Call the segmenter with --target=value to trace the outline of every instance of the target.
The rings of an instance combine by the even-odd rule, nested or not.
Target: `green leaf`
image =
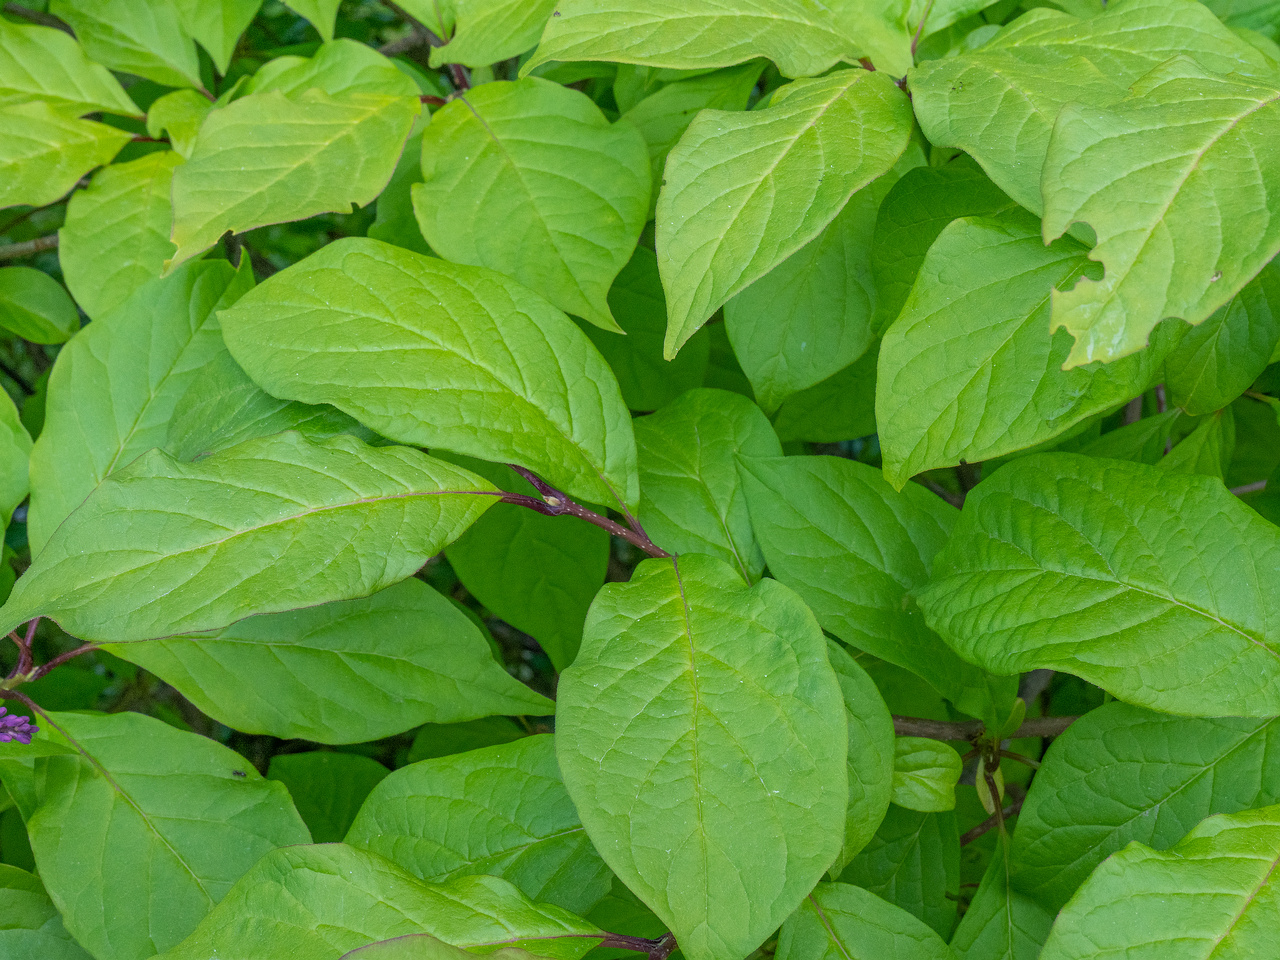
[[[1155,465],[1164,455],[1174,427],[1182,416],[1181,411],[1175,409],[1141,419],[1134,423],[1123,425],[1079,446],[1074,452],[1096,458],[1130,460]]]
[[[556,0],[450,0],[456,24],[452,36],[444,46],[431,48],[430,65],[434,67],[452,63],[460,63],[470,67],[485,67],[520,55],[536,46],[546,24],[556,8]]]
[[[998,187],[1023,206],[1037,214],[1042,210],[1041,174],[1054,123],[1065,103],[1104,105],[1124,97],[1127,87],[1172,56],[1190,55],[1211,72],[1266,76],[1273,72],[1265,56],[1226,29],[1204,6],[1192,0],[1126,0],[1109,5],[1104,13],[1084,20],[1049,8],[1034,9],[1004,28],[996,37],[973,52],[922,63],[908,74],[916,116],[928,140],[937,146],[960,147],[975,158]],[[1090,165],[1110,180],[1119,168],[1091,160]],[[1149,155],[1149,151],[1135,149],[1133,157]]]
[[[664,360],[663,347],[667,319],[666,304],[654,251],[638,245],[631,259],[614,280],[609,293],[609,307],[624,336],[584,323],[581,327],[615,373],[626,405],[632,410],[648,412],[663,407],[688,390],[701,386],[706,375],[711,346],[709,334],[699,331],[674,360]]]
[[[178,248],[170,263],[178,264],[202,252],[228,231],[241,232],[266,224],[297,220],[328,211],[349,212],[353,205],[369,204],[387,184],[419,107],[416,98],[356,93],[333,97],[316,88],[292,98],[275,91],[248,95],[210,114],[201,128],[189,160],[175,171],[173,183],[173,241]]]
[[[830,868],[830,875],[838,876],[848,862],[870,842],[887,811],[891,799],[894,764],[894,729],[891,715],[873,681],[852,656],[838,644],[828,640],[828,657],[841,688],[848,722],[848,760],[849,796],[845,822],[844,842],[840,854]]]
[[[446,550],[446,556],[462,584],[489,612],[537,640],[558,671],[570,665],[577,653],[588,608],[605,579],[609,560],[610,542],[608,533],[573,516],[549,517],[512,503],[495,505]],[[467,461],[464,465],[506,491],[535,496],[536,490],[509,468]]]
[[[182,164],[182,156],[172,151],[153,152],[133,161],[104,168],[95,175],[87,189],[75,192],[68,203],[66,221],[59,232],[59,257],[69,288],[84,312],[96,320],[128,299],[144,283],[160,276],[175,247],[168,239],[172,223],[170,191],[175,168]],[[192,91],[181,91],[170,96],[189,94],[203,100]]]
[[[1280,250],[1280,226],[1265,222],[1280,213],[1275,184],[1280,183],[1280,86],[1215,76],[1187,59],[1178,59],[1152,72],[1132,88],[1131,96],[1109,107],[1074,105],[1064,108],[1057,121],[1044,167],[1045,239],[1058,237],[1075,222],[1087,222],[1099,238],[1091,257],[1106,267],[1102,280],[1082,279],[1074,288],[1054,293],[1052,328],[1064,327],[1077,339],[1067,360],[1070,367],[1096,360],[1110,361],[1142,349],[1155,325],[1164,317],[1178,316],[1195,326],[1231,300]]]
[[[1086,714],[1051,744],[1019,816],[1012,852],[1015,885],[1054,912],[1061,908],[1099,863],[1134,840],[1160,850],[1170,847],[1204,817],[1280,803],[1280,721],[1233,718],[1197,719],[1173,717],[1113,702]]]
[[[267,777],[285,785],[316,843],[341,842],[367,796],[389,773],[386,767],[371,758],[357,754],[326,751],[314,751],[294,754],[278,754],[271,759]]]
[[[14,959],[26,957],[42,960],[89,960],[89,956],[68,934],[57,911],[38,877],[8,864],[0,864],[0,916],[4,917],[0,932],[0,952]]]
[[[0,267],[0,328],[32,343],[45,344],[56,344],[64,342],[80,328],[79,314],[67,291],[54,279],[42,271],[27,267]]]
[[[910,101],[883,73],[844,69],[824,78],[793,82],[775,93],[769,108],[747,112],[704,111],[692,122],[667,160],[665,184],[657,204],[657,251],[670,311],[665,353],[670,358],[719,307],[820,234],[855,192],[890,169],[906,148],[911,129]]]
[[[322,440],[346,432],[366,442],[374,442],[375,435],[347,415],[328,405],[314,405],[280,400],[267,394],[252,381],[225,349],[206,361],[188,381],[186,388],[174,405],[163,442],[157,444],[180,460],[192,460],[248,440],[268,436],[288,430],[297,430],[309,439]]]
[[[6,392],[0,399],[0,528],[7,527],[14,510],[26,498],[29,491],[28,462],[32,447],[30,436],[20,420],[17,408]]]
[[[92,62],[74,38],[59,30],[0,19],[0,106],[37,101],[51,102],[76,115],[97,111],[135,116],[141,113],[119,83],[104,66]]]
[[[207,51],[219,74],[226,74],[238,41],[257,13],[263,0],[174,0],[173,4],[177,9],[179,19],[185,31]]]
[[[780,407],[774,419],[775,430],[781,441],[839,442],[868,436],[876,432],[874,411],[876,384],[876,370],[880,345],[876,341],[859,360],[816,385],[793,395]]]
[[[930,248],[944,228],[960,217],[995,217],[1017,207],[968,156],[961,155],[942,167],[923,166],[907,171],[891,188],[881,204],[875,223],[871,259],[877,296],[875,328],[881,334],[899,316]]]
[[[950,942],[953,953],[961,960],[1037,960],[1053,920],[1053,914],[1030,898],[1014,889],[1009,880],[1008,861],[1008,839],[999,834],[995,853],[972,900]]]
[[[963,656],[998,674],[1046,668],[1068,671],[1129,702],[1183,715],[1271,716],[1280,713],[1280,659],[1273,620],[1280,608],[1280,533],[1210,478],[1169,474],[1153,466],[1059,454],[1022,457],[972,490],[949,543],[936,559],[932,581],[918,596],[929,623]]]
[[[189,465],[155,450],[104,480],[60,527],[20,580],[0,613],[5,632],[37,615],[51,617],[69,633],[82,639],[125,643],[224,627],[246,616],[365,596],[411,575],[475,520],[497,498],[475,494],[491,487],[472,474],[404,447],[373,448],[345,435],[319,444],[290,432],[242,444]]]
[[[552,736],[525,737],[515,742],[421,762],[399,769],[373,791],[348,834],[346,842],[384,856],[425,880],[441,882],[462,876],[482,874],[504,877],[531,899],[586,915],[608,892],[613,878],[590,842],[561,780]]]
[[[336,241],[267,281],[220,318],[229,347],[244,369],[273,396],[311,403],[331,403],[391,439],[524,466],[559,488],[593,502],[634,504],[639,494],[630,419],[607,365],[575,325],[535,293],[489,270],[447,263],[364,238]]]
[[[1219,411],[1246,390],[1268,365],[1280,339],[1280,263],[1272,261],[1223,307],[1187,333],[1165,362],[1166,384],[1171,402],[1193,416]]]
[[[892,782],[892,802],[902,807],[927,812],[941,812],[955,808],[955,787],[962,771],[962,762],[958,753],[946,743],[926,738],[912,737],[898,737],[895,741],[895,755]]]
[[[422,182],[420,125],[423,118],[420,116],[406,144],[388,185],[378,197],[374,222],[365,233],[369,237],[430,256],[434,253],[423,237],[413,210],[411,192],[413,184]]]
[[[161,960],[289,960],[338,960],[350,950],[389,938],[425,932],[454,945],[467,948],[520,947],[557,960],[577,960],[603,936],[593,925],[554,906],[531,903],[508,882],[489,876],[463,877],[444,885],[426,885],[384,858],[339,843],[279,849],[258,861],[188,939]]]
[[[1280,858],[1280,808],[1273,807],[1205,819],[1172,850],[1160,853],[1135,842],[1100,865],[1056,920],[1041,956],[1045,960],[1060,960],[1147,955],[1176,960],[1236,960],[1267,955],[1280,937],[1280,887],[1273,881]]]
[[[214,312],[233,303],[253,281],[251,271],[235,272],[226,261],[207,261],[187,266],[170,277],[145,284],[103,321],[89,325],[62,350],[52,372],[44,427],[31,458],[33,492],[28,531],[34,554],[38,554],[58,526],[106,476],[162,443],[175,405],[202,366],[224,349]]]
[[[1187,436],[1177,443],[1170,452],[1158,461],[1158,467],[1169,472],[1197,474],[1223,479],[1230,463],[1235,444],[1234,416],[1229,408],[1207,417]]]
[[[153,138],[159,138],[166,132],[179,158],[185,159],[189,157],[195,144],[200,126],[213,107],[212,103],[198,92],[188,89],[174,91],[159,98],[152,104],[147,112],[147,134]],[[167,221],[162,229],[166,242],[171,224]],[[166,185],[165,196],[167,201],[168,189]],[[171,209],[168,215],[171,221]]]
[[[847,723],[839,685],[830,667],[821,630],[801,600],[776,581],[766,580],[749,589],[727,563],[694,553],[678,559],[643,561],[627,584],[606,584],[592,606],[578,659],[560,678],[557,718],[557,750],[565,784],[601,857],[669,926],[689,960],[749,954],[789,915],[839,854],[847,803]]]
[[[431,759],[512,742],[528,735],[528,731],[509,718],[493,716],[466,722],[446,724],[431,723],[423,725],[417,732],[407,755],[407,763],[415,763],[421,760]]]
[[[43,101],[0,107],[0,208],[17,205],[44,206],[55,202],[70,190],[81,177],[95,167],[108,163],[132,137],[129,133],[100,123],[67,117]]]
[[[917,917],[941,934],[948,935],[953,927],[956,910],[955,900],[959,884],[959,846],[954,813],[922,813],[891,805],[873,840],[853,859],[840,876],[841,882],[857,885]]]
[[[759,59],[738,66],[671,83],[629,107],[622,116],[638,128],[648,147],[651,171],[651,189],[649,216],[653,216],[663,180],[663,173],[667,157],[698,113],[705,109],[740,111],[746,108],[750,95],[766,64]]]
[[[184,28],[178,4],[163,0],[50,0],[48,12],[71,25],[88,58],[110,69],[137,75],[169,87],[201,86],[198,55],[194,41]]]
[[[555,705],[509,676],[493,658],[479,630],[453,604],[419,580],[410,577],[369,597],[245,619],[214,634],[199,634],[110,647],[111,652],[138,664],[179,690],[206,714],[239,731],[326,743],[366,742],[401,733],[423,723],[453,723],[493,714],[551,714]]]
[[[287,6],[312,24],[325,42],[333,40],[336,19],[341,0],[289,0]]]
[[[640,458],[641,497],[639,519],[655,542],[672,553],[705,553],[730,564],[749,584],[760,578],[765,562],[752,530],[735,456],[780,457],[782,447],[764,415],[747,398],[721,390],[691,390],[658,412],[635,420],[635,432]]]
[[[771,414],[789,397],[820,382],[852,364],[868,350],[875,338],[872,320],[876,310],[877,292],[870,263],[873,233],[881,200],[903,170],[924,162],[920,149],[909,148],[896,167],[853,195],[844,208],[815,239],[724,304],[725,326],[737,357],[752,384],[758,403]]]
[[[1181,335],[1181,327],[1168,324],[1144,353],[1119,363],[1063,371],[1072,343],[1065,333],[1047,337],[1051,297],[1089,270],[1086,247],[1067,237],[1045,247],[1034,218],[1020,211],[999,220],[961,218],[945,228],[930,249],[901,314],[884,336],[879,359],[876,411],[887,480],[900,489],[912,476],[930,469],[1003,456],[1049,440],[1092,415],[1113,408],[1143,391],[1161,372],[1161,363]]]
[[[249,79],[244,88],[244,94],[261,93],[275,90],[292,99],[311,89],[318,89],[332,97],[354,94],[418,97],[419,91],[414,81],[375,49],[350,39],[343,38],[323,43],[311,58],[284,56],[271,60]]]
[[[818,885],[782,927],[776,955],[779,960],[880,960],[891,957],[901,960],[952,960],[953,956],[946,943],[931,929],[916,917],[863,889],[843,883],[824,883]]]
[[[841,60],[854,63],[863,52],[838,13],[828,5],[808,0],[681,0],[561,0],[548,24],[537,49],[521,70],[525,73],[546,62],[560,61],[603,60],[679,69],[728,67],[760,56],[774,61],[784,76],[806,76],[824,73]]]
[[[965,712],[982,717],[1014,699],[1016,683],[991,677],[960,660],[924,623],[918,607],[911,600],[911,592],[926,582],[933,556],[942,548],[958,515],[954,509],[922,487],[913,484],[900,492],[892,490],[874,468],[838,457],[797,457],[757,459],[742,458],[739,463],[752,524],[772,575],[801,595],[824,627],[846,643],[918,674]]]
[[[617,329],[606,300],[610,285],[632,255],[647,215],[650,173],[645,141],[630,123],[611,124],[587,95],[534,76],[517,82],[492,82],[470,90],[435,114],[422,140],[423,183],[412,187],[414,207],[422,232],[431,247],[448,260],[493,268],[544,294],[556,306],[606,329]]]
[[[79,755],[48,757],[37,762],[41,802],[26,821],[39,872],[70,933],[99,960],[142,960],[169,948],[185,937],[253,863],[277,846],[308,842],[308,833],[282,786],[264,780],[243,757],[209,739],[177,730],[160,721],[134,713],[104,714],[58,713],[48,717],[77,750]]]

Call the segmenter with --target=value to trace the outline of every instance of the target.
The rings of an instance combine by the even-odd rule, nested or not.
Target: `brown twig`
[[[910,46],[910,50],[913,60],[916,54],[918,45],[922,37],[926,21],[932,10],[934,4],[934,0],[929,0],[922,15],[912,39]]]
[[[0,245],[0,260],[23,258],[48,250],[57,248],[59,241],[57,233],[27,241],[4,245]]]
[[[1239,496],[1264,490],[1267,485],[1267,480],[1265,479],[1230,488],[1230,492],[1235,495]]]
[[[982,721],[948,722],[894,715],[893,719],[895,734],[899,736],[912,736],[943,740],[975,740],[986,731]],[[1014,733],[1010,734],[1009,739],[1055,737],[1065,731],[1078,717],[1072,716],[1028,718]]]
[[[1026,797],[1018,797],[1007,806],[965,833],[961,836],[959,842],[961,846],[968,845],[996,827],[1019,813]],[[992,795],[996,795],[993,788]]]

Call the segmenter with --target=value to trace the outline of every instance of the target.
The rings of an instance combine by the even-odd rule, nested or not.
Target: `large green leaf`
[[[220,631],[109,647],[112,653],[136,663],[170,683],[207,714],[239,731],[326,743],[366,742],[401,733],[423,723],[454,723],[494,714],[551,714],[555,705],[515,680],[493,658],[480,630],[455,606],[420,580],[410,578],[368,597],[282,613],[250,617]]]
[[[826,77],[794,82],[775,92],[769,108],[747,112],[703,111],[690,125],[666,161],[665,183],[657,204],[657,254],[668,299],[669,321],[665,352],[669,358],[724,303],[818,236],[857,190],[888,171],[907,147],[912,121],[909,101],[884,73],[844,69]]]
[[[1146,389],[1162,373],[1161,363],[1178,340],[1182,329],[1171,324],[1161,330],[1149,351],[1117,363],[1063,371],[1072,344],[1068,334],[1046,335],[1053,291],[1068,287],[1090,268],[1086,247],[1067,237],[1045,247],[1035,218],[1019,210],[999,220],[968,218],[951,223],[932,245],[901,313],[885,335],[879,357],[876,410],[886,478],[897,488],[925,470],[1002,456],[1044,442],[1094,414],[1117,406]]]
[[[412,78],[376,50],[364,44],[345,38],[323,43],[311,58],[289,56],[277,57],[263,66],[246,83],[243,92],[249,94],[275,90],[289,97],[301,95],[310,89],[318,89],[333,97],[349,94],[361,94],[417,97],[420,90]]]
[[[97,111],[135,116],[141,113],[118,82],[105,67],[90,61],[76,41],[61,30],[0,20],[0,106],[40,100],[56,104],[77,115]]]
[[[955,813],[922,813],[891,805],[875,836],[865,849],[856,855],[840,876],[840,881],[861,887],[917,917],[942,935],[948,935],[954,924],[959,883],[959,845]]]
[[[1212,316],[1185,334],[1178,345],[1165,361],[1165,381],[1171,403],[1196,416],[1221,410],[1247,389],[1268,365],[1280,339],[1280,262],[1273,261]]]
[[[48,719],[77,749],[79,755],[49,757],[38,761],[39,805],[26,821],[39,872],[70,933],[99,960],[145,960],[182,940],[257,860],[277,846],[309,842],[308,833],[282,786],[265,780],[239,755],[217,743],[139,714],[55,713]]]
[[[47,273],[30,267],[2,267],[0,271],[0,328],[32,343],[47,344],[62,344],[80,329],[80,318],[75,305],[65,289]]]
[[[1022,457],[971,491],[952,537],[935,562],[932,581],[918,596],[929,623],[963,656],[999,674],[1047,667],[1073,673],[1132,703],[1188,716],[1271,716],[1280,713],[1280,651],[1276,644],[1280,599],[1280,533],[1211,478],[1171,474],[1147,465],[1059,454]]]
[[[0,107],[0,208],[16,205],[45,206],[56,201],[73,188],[79,178],[97,166],[108,163],[132,137],[129,133],[104,124],[68,117],[42,100]]]
[[[697,114],[704,109],[739,111],[746,108],[750,94],[766,64],[756,59],[748,63],[670,83],[626,109],[623,117],[637,127],[647,144],[651,169],[651,191],[649,215],[653,216],[662,184],[666,159]]]
[[[584,916],[609,892],[612,876],[590,842],[561,780],[552,736],[525,737],[515,742],[426,761],[401,768],[379,785],[365,802],[345,841],[386,857],[424,880],[440,882],[465,875],[488,874],[505,878],[534,901],[553,904]]]
[[[194,41],[184,28],[178,4],[167,0],[50,0],[49,12],[71,25],[89,58],[111,69],[144,77],[161,85],[174,87],[201,86],[198,55]]]
[[[260,859],[186,941],[161,957],[172,960],[334,960],[358,947],[389,938],[426,932],[450,944],[470,948],[521,947],[553,960],[577,960],[603,936],[593,925],[559,908],[530,902],[513,885],[492,876],[463,877],[444,885],[425,884],[381,856],[340,844],[284,848]]]
[[[227,344],[243,368],[272,395],[312,403],[331,403],[391,439],[528,467],[556,487],[594,502],[635,504],[638,494],[634,443],[628,414],[608,366],[572,321],[528,289],[486,269],[448,263],[368,239],[339,240],[268,280],[221,317]]]
[[[74,636],[97,641],[131,642],[224,627],[246,616],[365,596],[411,575],[496,501],[489,484],[467,472],[404,447],[373,448],[344,435],[316,444],[293,432],[242,444],[189,465],[155,450],[104,480],[59,528],[18,583],[0,613],[5,632],[35,616],[50,616]]]
[[[321,36],[324,41],[332,41],[334,36],[335,23],[341,0],[290,0],[288,6],[301,16],[308,20]]]
[[[877,296],[875,328],[882,333],[899,315],[931,246],[946,226],[959,217],[995,217],[1014,208],[1015,204],[965,155],[960,155],[942,167],[924,166],[907,171],[886,195],[878,211],[871,250],[871,259]]]
[[[90,956],[67,933],[60,917],[38,877],[6,863],[0,865],[0,918],[0,952],[13,959],[50,960],[89,960]]]
[[[877,291],[871,264],[872,240],[881,200],[904,171],[923,162],[923,153],[911,146],[894,168],[855,194],[819,236],[724,304],[726,329],[738,359],[751,382],[758,402],[767,413],[774,413],[784,400],[849,366],[866,352],[875,338],[873,322],[877,304]]]
[[[1280,885],[1274,880],[1280,860],[1280,807],[1273,807],[1213,817],[1202,822],[1169,852],[1158,852],[1135,842],[1107,860],[1093,874],[1058,917],[1041,954],[1042,960],[1071,960],[1158,957],[1162,960],[1239,960],[1269,955],[1280,940]]]
[[[1179,441],[1157,464],[1161,469],[1171,472],[1200,474],[1223,480],[1229,467],[1235,444],[1234,415],[1228,407],[1202,419],[1191,433]]]
[[[690,391],[656,413],[635,420],[635,432],[640,458],[641,497],[639,518],[658,545],[674,553],[705,553],[731,564],[748,583],[759,578],[765,561],[755,540],[737,467],[736,454],[752,457],[781,457],[781,445],[763,413],[745,397],[722,390],[701,389]]]
[[[420,106],[416,98],[360,93],[331,96],[319,89],[310,89],[290,98],[275,90],[249,95],[211,113],[202,126],[189,159],[174,172],[172,241],[179,247],[171,262],[176,264],[202,253],[227,231],[242,232],[261,225],[301,219],[329,211],[347,212],[372,201],[387,183]]]
[[[706,376],[711,346],[709,332],[701,331],[692,338],[676,358],[668,361],[662,356],[667,316],[665,299],[654,251],[639,245],[610,288],[609,306],[624,336],[584,323],[582,327],[615,374],[626,405],[634,411],[653,411],[671,402],[688,390],[701,386]]]
[[[911,914],[858,887],[842,883],[824,883],[818,885],[782,927],[776,954],[779,960],[884,960],[891,957],[895,960],[954,960],[946,943],[928,926]]]
[[[537,640],[558,671],[568,666],[578,651],[588,607],[606,577],[610,548],[609,535],[602,529],[571,516],[551,517],[514,504],[497,504],[446,550],[448,561],[467,590],[494,615]],[[462,464],[506,491],[536,496],[535,488],[509,468],[469,460]]]
[[[226,74],[238,40],[258,12],[263,0],[170,0],[177,9],[179,19],[185,31],[206,50],[220,74]]]
[[[930,812],[940,812],[953,809],[956,803],[955,788],[961,774],[963,764],[959,754],[946,743],[928,738],[902,736],[895,739],[895,755],[892,785],[892,802],[904,808]]]
[[[885,817],[891,798],[894,767],[894,729],[891,715],[874,683],[867,673],[845,649],[833,641],[828,641],[828,657],[837,677],[845,704],[848,726],[848,761],[849,795],[845,821],[844,841],[841,852],[830,868],[831,876],[838,876],[850,859],[866,846]]]
[[[1044,237],[1052,240],[1078,221],[1090,224],[1099,239],[1091,257],[1105,265],[1105,275],[1100,280],[1082,279],[1074,288],[1054,294],[1053,327],[1065,327],[1076,339],[1067,365],[1116,359],[1141,349],[1159,320],[1172,315],[1198,325],[1227,302],[1280,251],[1280,80],[1256,81],[1216,76],[1184,57],[1154,71],[1132,88],[1129,97],[1109,107],[1070,105],[1058,117],[1044,167]]]
[[[751,521],[772,574],[800,594],[825,628],[850,645],[917,673],[966,713],[984,717],[993,710],[1006,716],[1017,683],[990,677],[961,660],[926,626],[910,592],[927,582],[933,556],[942,548],[958,515],[952,507],[917,484],[894,492],[874,468],[835,456],[739,460]]]
[[[1052,743],[1020,813],[1012,850],[1015,885],[1054,911],[1061,908],[1093,869],[1108,856],[1135,840],[1161,850],[1171,846],[1207,815],[1230,813],[1280,802],[1280,721],[1231,718],[1199,719],[1173,717],[1114,702],[1087,714]]]
[[[1053,914],[1029,897],[1015,889],[1009,879],[1008,835],[1000,834],[997,838],[996,850],[978,888],[950,942],[953,953],[961,960],[1037,960],[1053,920]]]
[[[782,441],[841,442],[866,437],[876,432],[874,413],[879,342],[871,345],[859,360],[812,387],[791,396],[780,408],[774,418],[774,429]]]
[[[174,407],[201,368],[224,349],[214,311],[230,305],[253,283],[251,270],[235,271],[224,261],[207,261],[188,265],[171,276],[145,284],[110,315],[84,329],[60,353],[50,377],[44,427],[31,457],[33,492],[28,532],[34,554],[38,554],[60,523],[108,475],[154,447],[162,446]]]
[[[427,242],[448,260],[493,268],[544,294],[554,305],[606,329],[618,329],[605,299],[614,278],[630,258],[645,222],[651,178],[645,142],[631,123],[611,124],[587,95],[534,76],[514,83],[497,82],[481,85],[436,113],[425,131],[422,150],[423,182],[412,187],[415,212]]]
[[[797,597],[776,581],[764,580],[751,589],[723,561],[693,553],[678,559],[643,561],[627,584],[607,584],[592,607],[578,660],[561,676],[557,716],[557,750],[565,784],[604,862],[669,925],[689,960],[748,955],[792,912],[840,852],[847,804],[847,725],[840,687],[827,659],[826,642],[813,616]]]
[[[542,41],[523,70],[551,61],[601,60],[680,69],[726,67],[760,56],[774,61],[785,76],[809,76],[823,73],[841,60],[853,62],[866,51],[833,5],[806,0],[562,0],[543,34]]]
[[[32,442],[29,434],[19,418],[18,410],[7,392],[0,400],[0,527],[7,527],[14,510],[27,497],[29,490],[28,460],[32,449]]]
[[[1169,58],[1189,54],[1210,71],[1266,77],[1273,71],[1267,58],[1220,23],[1202,4],[1189,0],[1124,0],[1109,5],[1102,14],[1084,20],[1046,7],[1032,10],[1003,29],[995,38],[974,51],[923,63],[908,74],[915,111],[925,135],[935,145],[959,147],[973,156],[1002,190],[1030,211],[1041,212],[1041,173],[1055,120],[1065,103],[1107,104],[1123,97],[1129,85]],[[1118,170],[1098,161],[1095,170],[1107,169],[1108,181]],[[1135,150],[1134,158],[1150,154]]]
[[[282,783],[286,786],[300,815],[309,829],[313,840],[318,843],[338,842],[342,840],[367,796],[389,773],[386,767],[369,757],[358,754],[332,751],[310,751],[301,753],[276,754],[271,760],[267,774],[269,779]]]
[[[67,217],[59,233],[59,259],[70,290],[85,313],[96,320],[121,303],[147,281],[159,277],[175,246],[168,240],[173,218],[170,193],[174,170],[183,158],[173,150],[152,153],[134,161],[107,167],[96,174],[87,189],[74,193],[67,207]]]
[[[373,442],[376,435],[350,417],[328,405],[313,405],[273,398],[255,384],[224,348],[207,360],[194,374],[173,407],[161,447],[180,460],[192,460],[242,442],[294,429],[311,439],[325,439],[341,433],[349,433],[367,442]]]
[[[454,33],[445,45],[431,49],[430,63],[433,67],[451,63],[460,63],[470,67],[485,67],[520,55],[536,46],[546,23],[556,9],[556,0],[446,0],[455,19]]]

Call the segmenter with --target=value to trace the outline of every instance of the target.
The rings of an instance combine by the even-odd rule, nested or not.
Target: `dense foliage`
[[[746,960],[1233,960],[1280,956],[1280,480],[1280,54],[1280,4],[1267,0],[425,0],[21,0],[0,13],[0,517],[7,530],[0,568],[0,699],[0,960],[464,960],[477,953],[517,960]]]

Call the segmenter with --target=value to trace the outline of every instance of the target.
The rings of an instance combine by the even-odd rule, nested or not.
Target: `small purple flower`
[[[0,743],[16,741],[23,744],[30,744],[33,736],[38,730],[37,726],[24,716],[18,715],[7,715],[7,709],[0,706]]]

